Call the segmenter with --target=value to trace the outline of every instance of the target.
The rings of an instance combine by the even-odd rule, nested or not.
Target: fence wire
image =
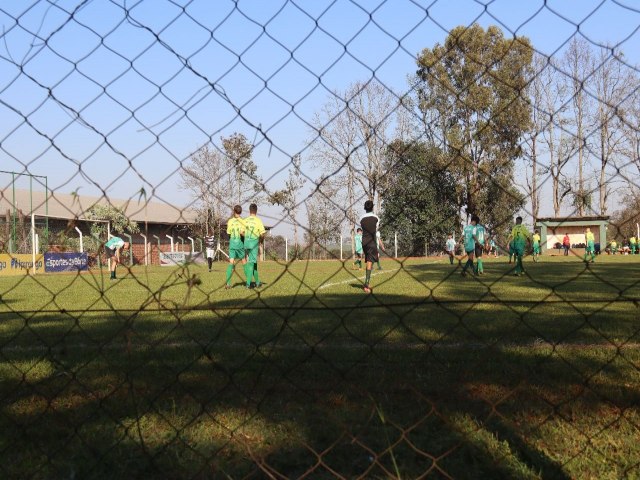
[[[640,478],[640,354],[638,316],[640,296],[640,115],[637,34],[640,11],[629,2],[539,2],[516,6],[499,2],[383,1],[274,2],[183,0],[45,0],[1,3],[0,88],[0,210],[0,473],[7,478]],[[233,217],[248,218],[253,203],[267,230],[258,247],[245,223],[239,247]],[[115,236],[130,243],[117,263],[104,244]],[[367,200],[378,217],[379,244],[363,217]],[[357,227],[365,229],[363,253]]]

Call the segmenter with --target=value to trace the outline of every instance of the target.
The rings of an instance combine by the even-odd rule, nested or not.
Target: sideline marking
[[[348,283],[359,280],[364,280],[366,277],[366,275],[361,277],[353,277],[344,281],[322,284],[316,289],[319,290],[330,287]],[[396,269],[386,270],[379,271],[371,274],[371,277],[382,274],[394,272],[401,270],[397,267]]]

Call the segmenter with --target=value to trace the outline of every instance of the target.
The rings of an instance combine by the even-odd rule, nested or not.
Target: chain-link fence
[[[631,1],[540,2],[379,0],[375,1],[35,0],[0,2],[0,448],[1,478],[640,478],[640,314],[640,114],[638,66],[640,9]]]

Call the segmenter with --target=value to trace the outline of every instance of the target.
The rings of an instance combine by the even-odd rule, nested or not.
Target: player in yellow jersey
[[[231,289],[231,278],[233,273],[234,267],[238,260],[244,261],[245,257],[244,247],[242,237],[245,231],[245,225],[243,219],[241,218],[242,208],[240,205],[236,205],[233,210],[233,215],[227,222],[227,233],[229,236],[229,264],[227,268],[225,289]]]
[[[259,278],[257,265],[259,253],[259,246],[266,233],[266,230],[261,219],[257,217],[257,205],[253,202],[249,208],[249,217],[244,219],[245,228],[244,235],[244,248],[247,258],[247,262],[245,266],[246,280],[246,284],[247,288],[252,288],[252,276],[255,283],[256,288],[261,286]]]
[[[585,232],[585,247],[584,262],[587,262],[587,256],[590,254],[591,258],[590,262],[593,263],[595,260],[595,239],[594,235],[588,227]]]
[[[632,236],[629,237],[629,244],[630,254],[635,255],[637,250],[637,241],[636,237],[632,235]]]
[[[513,247],[516,263],[514,275],[519,276],[525,273],[522,261],[525,249],[527,243],[531,243],[531,235],[527,228],[522,223],[522,217],[518,216],[516,219],[516,225],[513,227],[508,241],[513,242]]]

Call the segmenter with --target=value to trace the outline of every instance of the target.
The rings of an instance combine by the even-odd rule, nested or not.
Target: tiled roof
[[[37,215],[43,215],[47,214],[51,217],[67,219],[79,218],[85,220],[88,216],[88,210],[96,204],[113,206],[123,208],[128,217],[133,221],[142,222],[178,224],[193,223],[196,218],[196,213],[193,209],[158,201],[148,201],[143,198],[135,198],[127,200],[83,195],[66,194],[55,192],[49,192],[47,203],[45,192],[35,191],[30,195],[29,189],[15,189],[15,206],[26,215],[30,215],[32,210]],[[0,191],[0,215],[4,216],[7,210],[13,210],[13,190],[8,188]]]

